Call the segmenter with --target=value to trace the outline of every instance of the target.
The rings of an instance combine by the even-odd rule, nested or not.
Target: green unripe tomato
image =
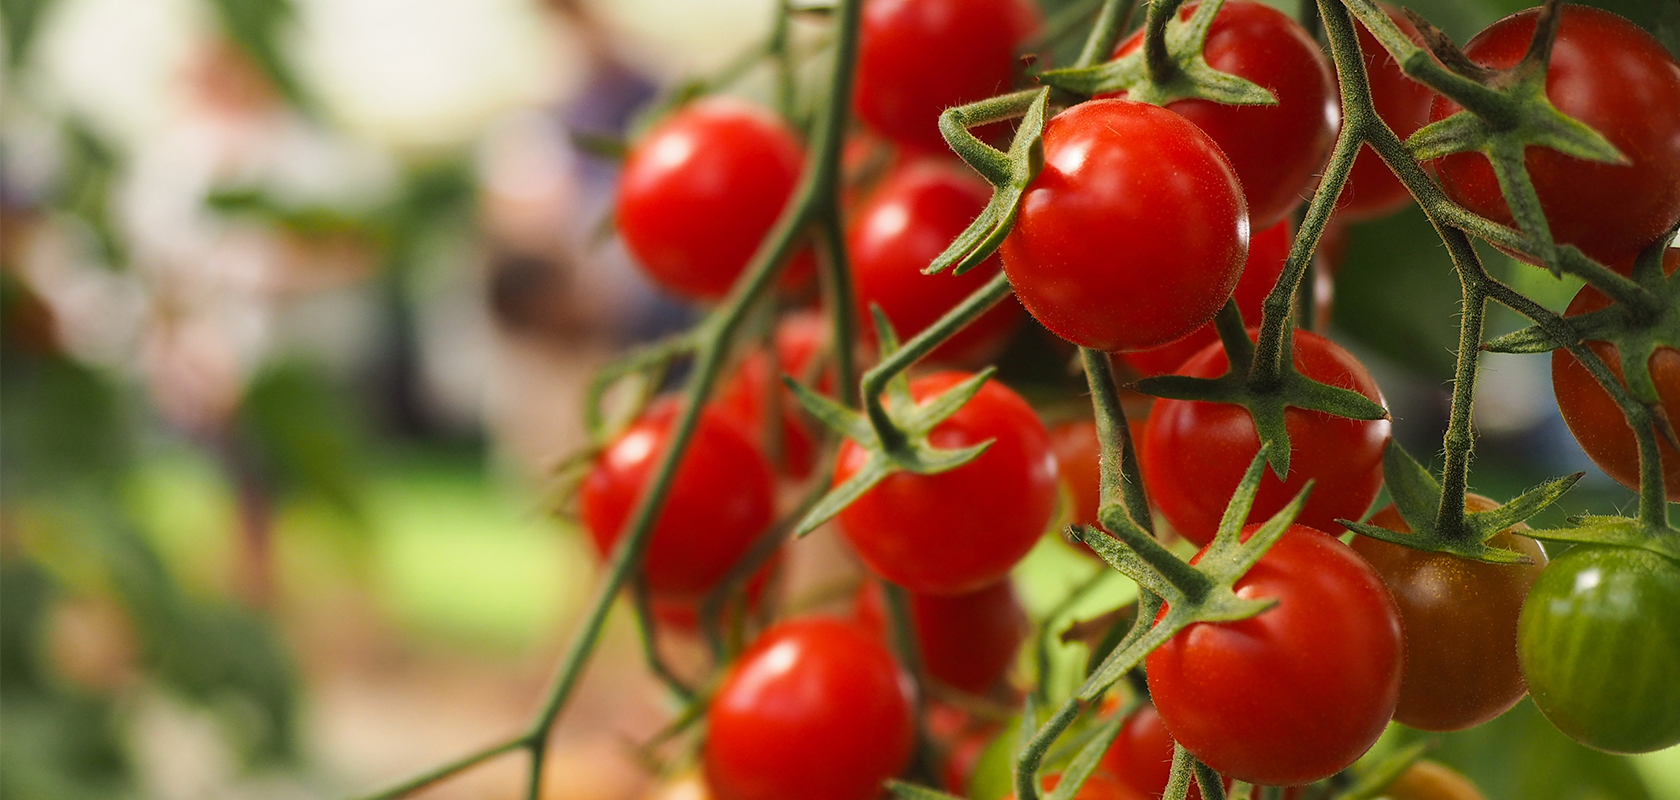
[[[1553,725],[1579,742],[1608,752],[1637,753],[1654,751],[1680,743],[1680,562],[1641,549],[1585,545],[1572,548],[1546,567],[1528,595],[1519,620],[1519,662],[1534,701]]]

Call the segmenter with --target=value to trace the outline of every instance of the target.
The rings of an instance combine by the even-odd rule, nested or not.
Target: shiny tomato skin
[[[1043,25],[1038,5],[1030,0],[868,0],[863,4],[854,103],[859,118],[869,127],[905,147],[926,152],[947,152],[948,147],[938,128],[938,118],[945,109],[1009,92],[1018,69],[1017,49]]]
[[[763,454],[733,423],[710,407],[702,410],[693,437],[677,471],[644,553],[643,566],[650,592],[656,596],[696,599],[714,586],[772,522],[774,510],[773,477]],[[599,454],[579,490],[580,515],[599,553],[605,558],[618,541],[641,494],[654,475],[681,407],[675,398],[659,401]]]
[[[1146,427],[1142,448],[1142,471],[1153,502],[1178,533],[1198,545],[1211,541],[1230,498],[1260,445],[1248,410],[1235,404],[1158,399]],[[1361,421],[1290,407],[1284,413],[1292,451],[1288,479],[1282,480],[1267,467],[1248,520],[1262,522],[1284,507],[1311,478],[1316,484],[1297,521],[1301,524],[1328,531],[1340,530],[1335,518],[1361,519],[1382,486],[1382,455],[1390,437],[1389,420]],[[1383,405],[1381,392],[1365,367],[1333,341],[1298,329],[1292,346],[1293,364],[1302,375],[1338,387],[1356,391]],[[1177,374],[1214,379],[1225,372],[1228,362],[1222,347],[1215,343],[1181,366]]]
[[[1547,97],[1558,110],[1596,130],[1632,162],[1624,165],[1589,162],[1543,147],[1528,147],[1524,158],[1555,241],[1579,247],[1586,255],[1612,266],[1656,241],[1680,214],[1680,116],[1670,110],[1680,107],[1680,66],[1655,37],[1613,13],[1585,6],[1565,5],[1547,76]],[[1515,226],[1487,158],[1479,153],[1457,153],[1435,161],[1440,181],[1448,196],[1478,214],[1508,226]],[[1534,7],[1493,23],[1463,48],[1472,61],[1491,68],[1513,67],[1527,50],[1539,11]],[[1443,96],[1433,103],[1431,119],[1441,120],[1461,109]]]
[[[997,275],[1001,267],[995,256],[959,276],[948,272],[927,276],[921,273],[981,212],[991,198],[992,188],[959,166],[943,161],[919,160],[894,171],[864,203],[848,233],[848,249],[859,315],[859,331],[865,342],[876,343],[871,305],[879,306],[892,323],[901,342],[911,339]],[[968,363],[983,361],[996,354],[1020,322],[1022,309],[1014,298],[1006,298],[939,347],[931,356],[945,362]]]
[[[1250,325],[1259,325],[1263,302],[1284,271],[1292,241],[1289,221],[1284,221],[1252,235],[1246,261],[1233,295],[1245,322]],[[1139,374],[1147,377],[1171,373],[1191,357],[1220,338],[1211,320],[1180,339],[1155,348],[1119,353],[1119,358]]]
[[[1402,141],[1429,122],[1434,93],[1430,88],[1407,77],[1393,58],[1356,18],[1355,25],[1369,82],[1372,100],[1378,115]],[[1399,211],[1411,203],[1412,197],[1405,187],[1369,145],[1362,145],[1336,206],[1336,214],[1350,221],[1374,219]],[[1413,24],[1393,6],[1381,4],[1382,9],[1400,30],[1415,43],[1422,45],[1423,40]]]
[[[813,617],[786,621],[769,629],[741,656],[722,683],[708,708],[703,760],[706,777],[718,800],[872,800],[882,794],[881,782],[900,773],[909,762],[916,742],[911,685],[881,641],[852,623],[836,619]]]
[[[795,134],[769,111],[736,99],[712,97],[689,104],[662,122],[632,147],[620,178],[615,217],[623,242],[649,277],[663,288],[689,299],[716,300],[728,292],[791,197],[802,170],[803,148]],[[812,263],[807,255],[789,270],[810,273]]]
[[[1680,562],[1642,549],[1578,544],[1554,559],[1530,591],[1519,622],[1519,659],[1534,702],[1553,725],[1582,744],[1618,754],[1650,752],[1680,744]]]
[[[816,388],[825,392],[830,388],[817,376],[807,374],[829,337],[829,324],[821,314],[813,311],[802,311],[788,315],[779,322],[773,338],[776,354],[774,375],[771,360],[762,349],[750,350],[721,385],[712,405],[733,421],[752,439],[762,444],[766,433],[765,415],[771,382],[780,386],[783,373],[802,381],[817,380]],[[778,388],[782,428],[780,437],[781,467],[793,480],[802,480],[810,475],[816,463],[821,442],[819,433],[790,390]]]
[[[1640,483],[1637,440],[1619,406],[1572,354],[1561,348],[1552,352],[1552,383],[1559,410],[1572,435],[1595,464],[1617,482],[1637,492]],[[1664,346],[1654,352],[1647,362],[1662,406],[1671,421],[1680,419],[1680,351]],[[1658,450],[1663,469],[1666,497],[1672,502],[1680,502],[1680,455],[1664,438],[1658,437]],[[1566,309],[1565,316],[1574,316],[1610,306],[1610,298],[1588,285],[1582,288]],[[1626,385],[1618,348],[1608,342],[1590,341],[1586,345],[1605,363],[1615,377]],[[1680,264],[1680,247],[1664,252],[1665,271],[1672,273]]]
[[[1249,229],[1242,191],[1217,144],[1184,118],[1158,107],[1121,100],[1090,100],[1050,118],[1043,136],[1045,164],[1023,196],[1015,225],[999,248],[1004,268],[1023,306],[1050,331],[1077,345],[1109,351],[1141,349],[1161,345],[1184,336],[1213,317],[1234,289],[1247,256]]]
[[[985,453],[956,469],[932,475],[898,473],[883,479],[837,516],[842,533],[873,572],[914,592],[947,595],[974,591],[999,580],[1032,548],[1051,520],[1057,497],[1057,466],[1046,429],[1028,404],[1010,389],[990,380],[973,399],[934,429],[928,440],[935,448],[956,449],[994,440]],[[920,404],[971,376],[966,372],[939,372],[911,382],[911,393]],[[834,482],[838,486],[863,466],[868,453],[850,439],[841,446]]]
[[[1448,554],[1422,551],[1357,535],[1351,545],[1382,576],[1400,611],[1406,633],[1406,663],[1395,720],[1413,728],[1438,732],[1463,730],[1494,719],[1515,705],[1527,692],[1517,661],[1517,621],[1525,598],[1547,561],[1537,541],[1515,533],[1528,527],[1519,524],[1490,538],[1487,544],[1527,555],[1535,563],[1524,565],[1497,565],[1467,560]],[[1411,532],[1393,504],[1375,513],[1369,523],[1397,531]],[[1489,511],[1499,504],[1483,496],[1467,495],[1466,511]]]
[[[1188,119],[1211,137],[1229,160],[1245,194],[1254,229],[1261,230],[1279,222],[1307,196],[1327,160],[1340,124],[1340,107],[1333,70],[1314,39],[1291,17],[1269,6],[1245,0],[1233,0],[1223,6],[1211,24],[1202,54],[1213,69],[1239,76],[1271,91],[1278,103],[1272,106],[1232,106],[1201,99],[1180,99],[1166,107]],[[1140,30],[1116,49],[1116,57],[1142,48],[1143,35]],[[1192,4],[1181,9],[1180,17],[1188,17],[1196,7]]]
[[[928,676],[945,685],[971,695],[984,695],[1004,677],[1030,627],[1012,583],[1008,578],[974,591],[953,595],[933,595],[911,592],[907,593],[921,659]],[[857,596],[856,610],[859,623],[890,641],[890,625],[879,583],[867,580]]]
[[[1355,762],[1381,735],[1397,704],[1405,649],[1398,610],[1379,576],[1350,547],[1315,529],[1295,524],[1234,586],[1239,598],[1277,598],[1280,604],[1250,619],[1221,623],[1193,623],[1146,657],[1151,699],[1171,736],[1220,774],[1255,784],[1291,786],[1323,779]],[[1259,526],[1248,526],[1245,538]]]

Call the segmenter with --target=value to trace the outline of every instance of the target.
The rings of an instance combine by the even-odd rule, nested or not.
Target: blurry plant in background
[[[682,327],[695,311],[643,283],[606,225],[617,168],[610,152],[667,85],[716,70],[768,28],[771,2],[524,0],[0,0],[5,71],[0,134],[0,580],[0,796],[20,798],[311,796],[342,793],[447,757],[521,724],[592,582],[594,558],[571,524],[540,512],[550,467],[586,442],[577,408],[593,369],[623,345]],[[1377,372],[1411,452],[1433,453],[1446,423],[1460,293],[1449,261],[1423,215],[1416,209],[1349,229],[1334,311],[1335,331]],[[1434,756],[1472,776],[1491,798],[1638,798],[1680,794],[1680,751],[1629,760],[1583,750],[1554,732],[1528,703],[1491,725],[1441,739]],[[1480,389],[1478,489],[1504,497],[1560,471],[1588,470],[1569,507],[1597,512],[1632,505],[1633,495],[1594,470],[1563,429],[1536,359],[1488,356]],[[597,677],[557,742],[553,797],[627,797],[648,781],[619,739],[651,736],[665,712],[641,669],[628,623],[618,618],[602,657],[636,667]],[[1016,573],[1034,619],[1094,567],[1050,541]],[[1526,0],[1423,0],[1408,3],[1460,41]],[[1001,374],[1020,387],[1068,380],[1028,329],[1004,356]],[[1580,285],[1484,251],[1494,271],[1560,311]],[[1635,20],[1680,52],[1680,7],[1664,0],[1593,2]],[[518,779],[493,776],[436,791],[512,795]],[[827,555],[806,584],[851,567]],[[773,81],[756,74],[739,91],[769,97]],[[1495,315],[1491,336],[1521,327],[1514,314]]]

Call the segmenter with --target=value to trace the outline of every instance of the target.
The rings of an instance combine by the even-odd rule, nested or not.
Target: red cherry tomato
[[[820,313],[798,312],[785,317],[778,325],[774,338],[777,356],[774,375],[768,355],[759,349],[749,352],[719,389],[714,406],[742,428],[752,439],[761,441],[766,432],[765,407],[771,382],[781,385],[781,375],[786,374],[802,380],[816,377],[807,374],[829,335],[829,325]],[[796,398],[785,387],[779,389],[782,421],[781,446],[781,465],[794,480],[801,480],[809,476],[816,462],[820,440]],[[826,390],[825,382],[818,379],[817,388]]]
[[[807,618],[780,623],[765,632],[740,658],[715,694],[706,715],[707,731],[703,760],[708,782],[719,800],[872,800],[882,794],[881,782],[902,772],[914,751],[915,733],[910,683],[879,639],[849,622],[835,619]]]
[[[1564,348],[1552,353],[1552,379],[1555,397],[1564,420],[1577,442],[1597,466],[1619,483],[1637,491],[1639,486],[1639,462],[1636,438],[1620,408],[1578,360]],[[1668,419],[1680,425],[1680,351],[1663,346],[1654,352],[1647,363]],[[1680,455],[1664,438],[1658,437],[1658,449],[1663,468],[1666,497],[1672,502],[1680,502]],[[1589,286],[1583,287],[1566,309],[1566,316],[1574,316],[1610,306],[1609,297]],[[1588,341],[1588,347],[1605,362],[1614,376],[1625,384],[1618,348],[1606,342]],[[1665,271],[1672,273],[1680,264],[1680,248],[1668,250],[1664,256]]]
[[[944,153],[948,147],[938,128],[938,117],[945,109],[1009,92],[1017,71],[1017,51],[1043,24],[1037,4],[1026,0],[868,0],[863,5],[854,100],[858,116],[866,125],[909,148]]]
[[[1527,693],[1517,660],[1518,617],[1524,601],[1547,561],[1537,541],[1515,533],[1528,527],[1520,524],[1495,535],[1488,544],[1526,554],[1534,563],[1526,565],[1497,565],[1467,560],[1449,554],[1422,551],[1358,535],[1351,545],[1380,574],[1395,600],[1404,624],[1406,643],[1405,671],[1395,720],[1423,731],[1464,730],[1495,718],[1515,705]],[[1411,531],[1392,504],[1372,515],[1371,524],[1402,532]],[[1486,497],[1467,495],[1466,511],[1488,511],[1499,505]]]
[[[1340,122],[1339,99],[1331,66],[1312,36],[1288,15],[1260,3],[1235,0],[1224,5],[1213,20],[1202,52],[1211,68],[1242,77],[1272,92],[1278,104],[1267,106],[1231,106],[1200,99],[1182,99],[1166,105],[1206,132],[1224,153],[1243,187],[1254,228],[1264,229],[1278,222],[1308,195],[1330,153]],[[1116,48],[1117,57],[1142,48],[1143,35],[1140,30]],[[1195,5],[1186,5],[1179,14],[1187,19]]]
[[[1175,742],[1162,724],[1160,716],[1152,705],[1146,703],[1133,712],[1124,722],[1114,741],[1102,759],[1101,768],[1143,797],[1160,800],[1169,782]],[[1197,783],[1192,780],[1185,800],[1200,800],[1203,796]]]
[[[1555,241],[1578,246],[1586,255],[1613,266],[1655,242],[1680,215],[1680,115],[1671,110],[1680,107],[1680,66],[1656,38],[1620,16],[1595,8],[1565,5],[1547,73],[1547,97],[1558,110],[1598,131],[1632,163],[1621,165],[1589,162],[1540,146],[1528,148],[1524,159]],[[1486,156],[1479,153],[1458,153],[1436,161],[1441,186],[1450,197],[1472,211],[1506,225],[1515,225]],[[1514,66],[1527,50],[1538,15],[1538,8],[1525,10],[1492,24],[1463,48],[1472,61],[1494,69]],[[1445,97],[1435,100],[1431,117],[1439,121],[1461,109]]]
[[[1264,301],[1283,273],[1292,242],[1289,221],[1284,221],[1253,235],[1251,240],[1247,259],[1233,295],[1246,323],[1252,325],[1259,325]],[[1120,359],[1143,376],[1168,374],[1207,346],[1220,340],[1211,320],[1180,339],[1159,347],[1118,354]]]
[[[867,199],[848,235],[848,248],[860,317],[859,330],[866,342],[876,341],[871,305],[878,305],[892,322],[901,341],[908,340],[935,322],[954,306],[996,276],[1000,266],[994,257],[958,277],[948,273],[925,275],[921,272],[978,216],[991,197],[991,187],[956,165],[925,160],[898,169]],[[936,359],[952,362],[982,361],[996,353],[1016,327],[1021,315],[1018,302],[1008,297],[946,342],[933,354]]]
[[[1211,541],[1226,506],[1260,445],[1249,412],[1239,405],[1198,401],[1158,400],[1149,420],[1142,445],[1142,470],[1153,501],[1178,533],[1198,545]],[[1297,522],[1323,530],[1339,530],[1335,518],[1362,519],[1382,484],[1382,455],[1390,436],[1389,420],[1359,421],[1291,407],[1284,412],[1291,449],[1290,471],[1285,481],[1267,468],[1249,518],[1259,523],[1283,508],[1310,479],[1316,484]],[[1382,405],[1382,394],[1365,367],[1331,340],[1297,329],[1292,349],[1294,367],[1304,376],[1336,387],[1354,390]],[[1178,374],[1208,378],[1224,374],[1229,363],[1221,346],[1214,344],[1183,364]]]
[[[1050,521],[1056,504],[1057,467],[1046,430],[1027,402],[1000,383],[990,380],[968,403],[934,429],[929,440],[935,448],[957,449],[993,440],[990,448],[975,460],[953,470],[931,475],[896,473],[881,481],[838,515],[841,530],[871,571],[914,592],[948,595],[974,591],[1000,580],[1032,548]],[[971,376],[960,372],[942,372],[913,381],[910,392],[921,404]],[[849,439],[839,451],[835,486],[857,473],[866,460],[867,452]]]
[[[1402,675],[1403,643],[1399,612],[1377,573],[1346,545],[1320,531],[1296,524],[1235,584],[1237,595],[1246,598],[1276,598],[1280,604],[1250,619],[1220,623],[1193,623],[1146,657],[1149,693],[1170,735],[1221,775],[1261,785],[1292,786],[1323,779],[1350,765],[1379,738],[1396,707]],[[1249,526],[1245,538],[1259,526]]]
[[[683,634],[693,634],[699,631],[702,605],[705,598],[686,595],[652,595],[649,599],[653,618],[661,628]],[[779,551],[772,559],[751,576],[744,584],[745,598],[748,611],[755,611],[760,608],[772,577],[780,562],[781,556]]]
[[[631,149],[620,178],[615,220],[628,248],[647,273],[659,286],[690,299],[711,300],[726,295],[790,199],[802,169],[803,149],[793,132],[766,110],[737,100],[716,97],[695,102],[666,119]],[[790,265],[787,279],[796,281],[814,265],[807,252],[804,265]]]
[[[1062,480],[1067,486],[1073,504],[1070,523],[1078,525],[1099,525],[1098,513],[1100,502],[1100,446],[1095,421],[1079,420],[1056,426],[1049,431]]]
[[[1015,660],[1016,653],[1028,632],[1028,622],[1011,582],[1007,579],[974,591],[955,595],[908,594],[911,614],[924,667],[932,679],[971,695],[983,695],[995,686]],[[868,580],[858,593],[856,611],[859,623],[885,637],[891,632],[879,584]]]
[[[1430,109],[1435,95],[1432,90],[1406,76],[1399,65],[1356,18],[1355,24],[1370,87],[1371,97],[1379,116],[1402,141],[1430,121]],[[1369,146],[1361,147],[1336,206],[1336,213],[1344,219],[1355,221],[1385,216],[1406,207],[1412,200],[1410,193]],[[1408,38],[1422,46],[1423,40],[1409,20],[1391,6],[1382,3],[1383,11]]]
[[[1213,317],[1234,289],[1246,258],[1249,232],[1242,190],[1215,142],[1183,117],[1157,107],[1121,100],[1092,100],[1062,112],[1048,122],[1043,138],[1045,164],[1022,198],[1015,225],[1000,247],[1002,262],[1021,304],[1052,332],[1077,345],[1109,351],[1154,347],[1184,336]]]
[[[644,554],[643,567],[651,594],[696,599],[714,587],[773,520],[773,478],[764,457],[739,429],[715,410],[707,407],[700,415],[692,440],[676,473]],[[599,455],[579,491],[580,514],[599,552],[605,557],[617,542],[636,504],[659,464],[680,408],[675,399],[658,402]]]

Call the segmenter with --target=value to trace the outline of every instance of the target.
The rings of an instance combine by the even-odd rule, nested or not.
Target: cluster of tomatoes
[[[1223,376],[1230,361],[1210,320],[1231,297],[1251,325],[1283,270],[1292,238],[1290,212],[1313,190],[1339,128],[1336,76],[1318,41],[1291,18],[1259,3],[1230,0],[1212,21],[1202,53],[1208,65],[1268,89],[1275,105],[1235,106],[1188,98],[1157,107],[1113,95],[1075,104],[1048,119],[1042,163],[996,256],[959,276],[920,273],[985,208],[993,189],[949,155],[936,123],[942,109],[1000,94],[1021,82],[1018,51],[1044,24],[1030,0],[866,0],[857,62],[855,108],[866,141],[892,143],[887,169],[845,187],[848,262],[864,344],[874,346],[871,307],[907,336],[923,330],[1002,270],[1015,293],[945,342],[930,358],[949,367],[915,377],[908,391],[923,404],[970,378],[1029,315],[1068,343],[1114,353],[1137,375]],[[1529,556],[1530,565],[1492,565],[1363,538],[1344,545],[1336,519],[1362,519],[1380,490],[1390,423],[1293,408],[1284,412],[1292,455],[1286,480],[1267,471],[1248,518],[1265,521],[1314,482],[1296,523],[1236,585],[1238,596],[1279,599],[1277,607],[1244,621],[1194,624],[1147,657],[1147,693],[1079,797],[1161,797],[1175,740],[1225,777],[1275,787],[1312,784],[1350,766],[1393,720],[1431,732],[1470,728],[1506,712],[1530,690],[1558,726],[1587,744],[1618,751],[1650,750],[1680,740],[1680,563],[1631,548],[1580,548],[1554,563],[1513,528],[1488,543]],[[1014,702],[1006,677],[1029,630],[1008,574],[1054,522],[1097,526],[1099,439],[1089,420],[1049,427],[1017,392],[992,380],[927,436],[942,451],[991,443],[973,462],[939,474],[892,473],[838,513],[838,529],[872,574],[905,590],[926,678],[956,693]],[[919,697],[891,649],[880,588],[870,581],[849,617],[798,617],[769,626],[735,661],[710,699],[702,762],[712,791],[725,800],[867,800],[910,765],[918,746]],[[659,620],[691,627],[701,602],[773,525],[780,481],[805,482],[817,469],[823,442],[791,394],[775,385],[781,373],[830,393],[831,324],[808,308],[782,318],[771,346],[743,354],[704,409],[656,520],[640,571]],[[1551,62],[1551,102],[1605,135],[1632,163],[1595,165],[1532,147],[1529,170],[1556,238],[1623,272],[1680,214],[1680,68],[1652,37],[1610,13],[1567,7]],[[805,159],[799,135],[771,112],[739,100],[708,98],[680,107],[633,146],[621,179],[616,222],[632,254],[662,288],[702,303],[724,297],[793,195]],[[1227,402],[1156,400],[1142,431],[1140,461],[1152,506],[1179,537],[1206,546],[1261,442],[1247,410]],[[602,449],[580,489],[580,515],[604,555],[619,539],[671,436],[678,404],[661,399]],[[1608,394],[1561,349],[1553,364],[1559,403],[1582,445],[1615,479],[1638,486],[1635,440]],[[1402,137],[1458,109],[1408,77],[1361,28],[1371,94],[1384,121]],[[1304,377],[1384,402],[1366,367],[1330,340],[1305,330],[1289,333],[1293,369]],[[1411,202],[1405,187],[1368,151],[1359,155],[1336,211],[1344,222],[1387,214]],[[1450,198],[1498,222],[1512,222],[1485,158],[1462,153],[1432,165]],[[1514,65],[1527,48],[1536,15],[1528,11],[1494,24],[1465,49],[1490,69]],[[947,736],[947,788],[958,793],[991,727],[929,723]],[[1604,674],[1575,667],[1588,646],[1645,668],[1612,690]],[[1680,352],[1652,365],[1673,419],[1680,419]],[[786,296],[807,292],[817,260],[806,246],[782,270]],[[846,439],[835,457],[835,486],[865,467],[870,450]],[[1680,498],[1680,453],[1663,451],[1669,498]],[[1576,315],[1610,302],[1589,288],[1569,308]],[[1406,522],[1389,506],[1370,522],[1404,533]],[[756,603],[775,559],[746,586]],[[1141,31],[1118,45],[1116,59],[1143,47]],[[1417,40],[1415,28],[1390,9],[1395,24]],[[1470,512],[1496,505],[1472,496]]]

